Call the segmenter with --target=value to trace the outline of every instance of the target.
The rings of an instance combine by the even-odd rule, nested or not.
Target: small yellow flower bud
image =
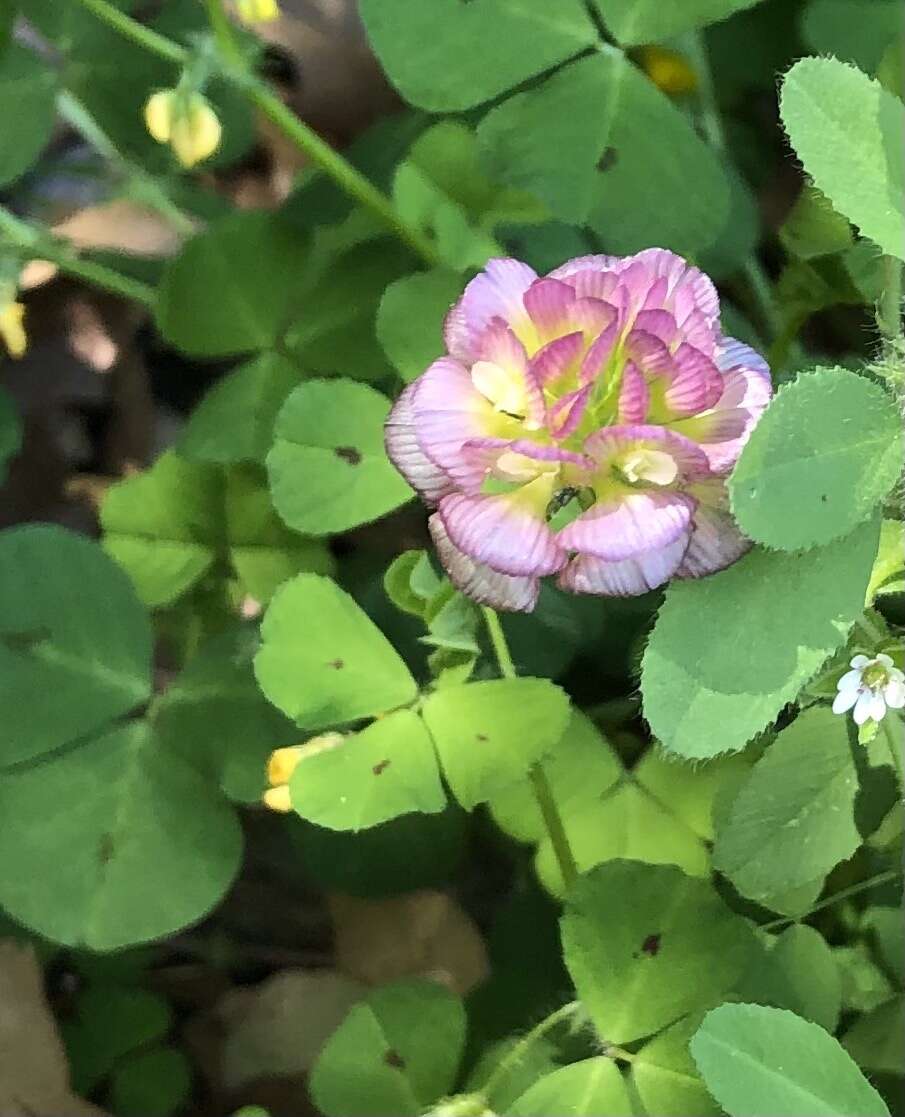
[[[249,25],[262,22],[271,22],[279,18],[281,14],[277,0],[236,0],[236,10],[239,17],[242,22]]]
[[[302,755],[303,747],[298,745],[277,749],[270,756],[267,767],[267,777],[269,784],[273,787],[288,783]]]
[[[9,301],[0,310],[0,335],[11,357],[15,359],[21,358],[28,349],[28,340],[24,325],[25,306],[17,301]]]
[[[278,787],[272,787],[265,791],[263,797],[263,802],[265,806],[272,810],[282,813],[287,813],[292,810],[292,806],[290,793],[288,785],[284,784]]]
[[[642,48],[638,56],[643,68],[655,85],[668,95],[675,96],[692,93],[697,87],[697,79],[693,69],[681,54],[655,45],[649,45]]]
[[[189,168],[206,159],[218,149],[222,134],[222,127],[216,114],[206,99],[199,92],[183,95],[174,90],[157,92],[148,101],[145,107],[145,122],[151,136],[160,143],[169,143],[179,161],[184,167]]]

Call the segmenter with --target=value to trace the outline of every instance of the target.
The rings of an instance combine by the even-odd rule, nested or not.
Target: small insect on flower
[[[198,92],[185,93],[177,89],[159,91],[151,96],[145,106],[144,115],[146,126],[152,137],[159,143],[169,144],[181,165],[186,168],[190,168],[206,159],[216,151],[221,141],[222,129],[219,119],[207,100]]]
[[[888,708],[905,708],[905,674],[894,666],[890,656],[882,653],[872,658],[857,654],[850,662],[851,670],[842,676],[837,685],[837,692],[832,708],[834,713],[843,714],[852,709],[854,722],[860,727],[869,721],[879,723],[885,716]]]

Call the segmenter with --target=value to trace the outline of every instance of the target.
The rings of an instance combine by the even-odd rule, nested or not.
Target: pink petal
[[[511,424],[517,431],[518,423],[496,413],[489,401],[474,388],[469,371],[452,358],[442,358],[433,363],[423,375],[413,383],[409,404],[419,444],[427,456],[461,487],[468,491],[478,491],[485,475],[464,459],[461,452],[463,443],[471,439],[498,434],[500,425]]]
[[[546,417],[546,407],[540,381],[530,368],[524,345],[501,318],[496,318],[488,326],[479,343],[481,359],[496,364],[520,378],[524,384],[527,407],[526,419],[537,429],[544,425]]]
[[[566,331],[569,326],[569,311],[576,300],[575,292],[569,285],[555,279],[545,278],[533,283],[523,296],[524,307],[535,326],[542,341],[550,340]]]
[[[758,374],[770,384],[770,372],[769,367],[763,357],[750,347],[731,337],[722,337],[718,343],[716,357],[717,364],[721,371],[725,373],[735,369],[745,369]]]
[[[699,501],[693,517],[690,543],[677,573],[678,578],[698,578],[728,567],[749,550],[751,543],[739,530],[728,508],[728,500],[721,480],[708,480],[691,486],[691,492]]]
[[[454,490],[454,486],[446,473],[426,456],[419,445],[415,430],[412,406],[415,384],[409,384],[400,395],[386,420],[384,432],[385,444],[388,456],[402,475],[427,503],[436,504],[441,498]]]
[[[589,399],[595,387],[592,382],[583,387],[565,395],[554,404],[549,410],[549,429],[554,437],[560,439],[566,438],[575,431],[583,419]]]
[[[615,322],[619,317],[617,308],[610,303],[596,297],[579,297],[570,309],[570,320],[573,326],[581,330],[589,339],[597,336],[601,331]]]
[[[489,260],[483,271],[468,284],[461,298],[448,313],[444,326],[444,336],[447,348],[451,355],[469,364],[478,359],[478,345],[487,326],[494,317],[499,317],[515,328],[527,318],[522,299],[526,290],[538,277],[530,266],[513,259],[503,258]]]
[[[529,612],[533,610],[537,601],[540,585],[539,579],[528,577],[514,577],[500,573],[483,564],[477,563],[454,546],[447,534],[441,518],[437,513],[429,517],[428,526],[440,560],[454,586],[473,600],[499,610]]]
[[[556,537],[561,547],[607,560],[621,560],[667,546],[680,537],[687,537],[696,503],[695,499],[685,494],[671,491],[637,491],[628,492],[597,503],[563,528]]]
[[[584,338],[582,332],[572,332],[549,342],[538,351],[531,360],[531,371],[535,380],[541,384],[556,380],[568,372],[571,364],[575,361],[584,348]]]
[[[665,249],[651,248],[638,253],[634,259],[643,262],[653,276],[666,278],[668,285],[668,292],[663,302],[664,308],[675,308],[677,323],[681,326],[693,309],[699,311],[712,326],[716,323],[719,313],[719,298],[713,283],[705,274],[681,257]]]
[[[666,343],[654,334],[641,330],[633,329],[627,336],[624,343],[624,349],[636,362],[640,370],[648,377],[670,374],[674,368],[674,362]]]
[[[639,312],[636,316],[632,328],[652,335],[662,341],[666,346],[670,346],[680,335],[673,315],[663,309],[647,309]]]
[[[579,377],[581,383],[586,384],[595,380],[604,368],[617,343],[620,331],[619,322],[615,320],[604,329],[590,346],[582,362]]]
[[[584,455],[550,445],[543,445],[523,439],[514,439],[482,438],[467,441],[463,446],[462,452],[471,462],[479,463],[486,473],[491,471],[502,453],[518,454],[540,463],[559,462],[576,468],[586,474],[593,468],[593,462]]]
[[[665,583],[674,573],[682,559],[687,543],[687,536],[681,536],[665,548],[620,561],[607,561],[588,555],[582,555],[572,559],[557,580],[560,587],[571,592],[615,596],[636,596],[650,591]]]
[[[511,493],[488,496],[455,494],[443,498],[438,510],[450,539],[459,549],[477,562],[484,563],[501,574],[540,576],[558,571],[566,561],[566,554],[558,545],[544,518],[544,512],[553,486],[547,488],[547,495],[539,509],[523,497],[527,485]]]
[[[642,423],[646,417],[650,402],[650,394],[645,377],[641,373],[635,363],[629,359],[624,369],[619,398],[618,411],[619,423]]]
[[[645,447],[669,453],[677,463],[680,476],[688,479],[708,475],[710,471],[708,459],[704,451],[688,438],[658,425],[642,424],[628,424],[601,429],[588,437],[584,444],[583,450],[597,462],[598,468],[602,468],[619,455],[634,447]]]
[[[550,278],[573,281],[573,285],[577,276],[586,277],[611,273],[618,265],[622,258],[613,256],[599,254],[573,258],[549,273]]]
[[[716,364],[703,353],[684,342],[674,354],[675,372],[665,393],[665,401],[671,411],[680,415],[692,415],[714,406],[720,398],[724,388],[724,380]]]

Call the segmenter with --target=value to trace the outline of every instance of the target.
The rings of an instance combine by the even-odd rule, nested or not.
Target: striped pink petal
[[[429,518],[428,526],[440,560],[454,586],[473,600],[499,610],[510,611],[531,612],[536,604],[540,587],[539,579],[532,577],[519,577],[503,574],[475,561],[456,547],[449,538],[440,515],[436,513]]]
[[[514,259],[503,258],[489,260],[483,271],[468,284],[461,298],[448,313],[444,326],[444,336],[448,353],[467,364],[479,359],[479,343],[492,318],[500,317],[515,329],[528,318],[522,300],[525,290],[538,278],[535,271],[527,265]]]
[[[670,410],[679,415],[691,415],[714,406],[722,394],[724,383],[723,378],[716,364],[700,351],[683,342],[674,355],[674,371],[664,395],[664,399]]]
[[[668,347],[678,338],[679,332],[674,317],[667,311],[660,309],[646,309],[639,312],[636,316],[633,323],[632,331],[640,331],[654,336]]]
[[[647,415],[650,403],[650,394],[646,380],[635,363],[630,360],[626,363],[620,388],[618,408],[618,419],[621,424],[643,423]]]
[[[640,595],[661,586],[676,572],[688,544],[688,535],[683,535],[664,548],[619,561],[608,561],[588,555],[581,555],[573,558],[559,576],[557,582],[561,588],[570,592],[623,597]]]
[[[558,439],[568,438],[579,426],[584,416],[588,402],[595,388],[594,383],[590,383],[560,398],[549,410],[549,428],[553,436]]]
[[[710,469],[707,455],[690,439],[661,426],[646,424],[628,424],[600,429],[586,439],[583,448],[585,453],[595,460],[599,468],[603,468],[631,447],[645,447],[669,453],[678,465],[680,478],[690,479],[709,475]]]
[[[414,383],[409,405],[420,445],[427,456],[461,487],[468,491],[478,491],[485,475],[465,459],[461,452],[464,441],[496,433],[501,423],[510,425],[517,430],[519,424],[498,414],[488,400],[475,389],[469,371],[452,358],[440,358]]]
[[[539,482],[532,482],[511,493],[492,495],[475,495],[455,494],[442,498],[438,510],[449,538],[457,548],[477,562],[486,564],[498,572],[513,575],[540,576],[556,572],[565,564],[567,556],[558,545],[544,518],[544,511],[552,493],[552,485],[545,485],[546,478],[541,478],[539,488],[547,492],[539,508],[534,500],[525,499],[525,491]]]
[[[680,492],[653,490],[625,491],[597,503],[558,532],[558,543],[565,549],[609,560],[622,560],[649,551],[666,547],[681,536],[687,536],[697,502],[694,498]]]
[[[525,418],[537,430],[545,424],[546,407],[540,381],[530,366],[524,346],[516,335],[502,319],[496,318],[488,326],[479,343],[481,359],[498,365],[511,373],[522,381],[525,391],[526,411]]]
[[[441,498],[454,490],[454,485],[445,471],[429,459],[422,450],[417,438],[412,403],[415,385],[411,383],[399,396],[386,421],[384,435],[388,457],[407,481],[422,497],[428,504],[436,504]]]
[[[571,286],[555,279],[543,278],[532,284],[523,296],[524,307],[537,330],[539,339],[544,342],[562,334],[569,329],[569,312],[576,299],[576,294]]]
[[[600,298],[594,297],[579,297],[573,304],[570,310],[570,321],[574,328],[580,329],[588,339],[594,338],[603,330],[614,323],[619,317],[617,308],[610,303]]]
[[[530,365],[534,379],[541,384],[558,380],[572,371],[571,367],[585,347],[584,338],[582,332],[573,332],[562,336],[547,343],[532,357]]]

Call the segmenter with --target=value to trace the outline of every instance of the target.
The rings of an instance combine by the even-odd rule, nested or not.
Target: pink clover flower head
[[[439,556],[453,583],[474,599],[500,609],[530,611],[536,603],[541,577],[555,575],[563,590],[624,597],[644,593],[674,577],[700,577],[734,563],[749,546],[730,516],[724,481],[772,394],[768,365],[755,351],[720,332],[718,292],[703,273],[666,249],[649,249],[631,257],[589,256],[573,260],[542,278],[517,259],[492,259],[449,312],[444,329],[447,352],[402,392],[386,423],[386,450],[398,469],[435,511],[428,522]]]
[[[887,708],[905,708],[905,673],[895,667],[892,658],[886,654],[880,653],[872,659],[860,653],[851,659],[849,671],[843,675],[837,684],[837,692],[832,708],[834,713],[843,714],[852,709],[854,722],[860,727],[869,721],[879,723],[886,716]]]

